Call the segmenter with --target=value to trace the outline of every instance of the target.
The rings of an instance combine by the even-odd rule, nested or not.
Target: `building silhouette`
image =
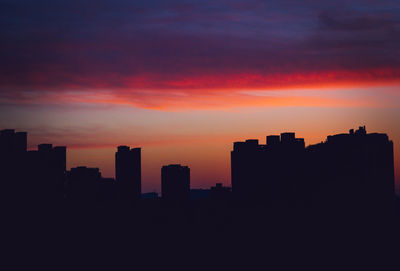
[[[365,125],[347,133],[328,136],[324,142],[305,147],[304,139],[296,137],[295,133],[288,132],[267,136],[265,145],[259,143],[257,139],[250,139],[243,142],[234,142],[231,154],[231,178],[232,189],[219,183],[209,189],[190,189],[190,167],[174,164],[161,167],[161,201],[156,193],[146,193],[141,196],[141,149],[119,146],[115,156],[116,179],[102,177],[98,168],[76,167],[66,172],[66,147],[49,144],[39,144],[37,150],[27,151],[27,133],[10,130],[0,130],[0,175],[2,183],[1,200],[7,204],[11,212],[18,213],[25,208],[28,214],[36,210],[57,212],[67,206],[83,207],[98,205],[100,210],[109,210],[113,213],[126,217],[130,208],[128,203],[144,199],[134,207],[152,221],[167,221],[164,217],[179,217],[194,221],[201,220],[212,225],[215,218],[221,215],[225,216],[218,223],[231,220],[242,211],[254,217],[259,217],[260,221],[265,222],[264,211],[269,210],[276,214],[321,214],[338,218],[334,214],[377,218],[392,213],[395,205],[393,143],[385,133],[367,133]],[[184,206],[189,208],[163,208],[164,203],[167,207],[171,202],[176,206]]]
[[[22,197],[27,196],[23,193],[25,188],[25,181],[27,176],[26,167],[27,136],[27,132],[15,132],[15,130],[10,129],[0,130],[0,178],[2,189],[1,200],[18,202]]]
[[[16,154],[22,154],[26,152],[27,150],[27,132],[15,132],[15,130],[11,129],[0,130],[0,147],[2,155],[7,154],[11,155]]]
[[[186,201],[190,199],[190,170],[188,166],[182,166],[179,164],[170,164],[172,165],[163,166],[161,170],[161,181],[162,195],[162,199],[168,201],[174,201],[179,202]]]
[[[352,129],[346,134],[339,134],[327,137],[325,142],[307,147],[307,156],[309,163],[312,167],[309,171],[309,175],[315,196],[318,197],[319,203],[323,202],[324,206],[328,206],[332,209],[350,209],[348,208],[366,209],[370,212],[377,212],[388,211],[393,204],[395,194],[394,189],[394,170],[393,143],[386,134],[376,133],[367,133],[365,126],[361,126],[356,132]]]
[[[216,183],[216,185],[210,188],[210,199],[213,200],[221,200],[226,201],[230,199],[231,195],[231,189],[230,187],[226,187],[221,183]]]
[[[15,132],[15,130],[7,129],[0,131],[0,154],[1,164],[0,166],[2,171],[1,178],[5,180],[10,179],[14,179],[17,175],[18,164],[20,165],[21,158],[25,156],[27,149],[27,132]]]
[[[355,131],[351,129],[348,134],[341,134],[330,136],[322,143],[305,147],[304,139],[296,138],[294,133],[283,133],[279,136],[275,135],[267,136],[266,145],[261,145],[254,139],[234,143],[234,148],[231,154],[231,173],[232,191],[235,199],[244,202],[264,202],[276,207],[290,207],[288,206],[323,208],[343,212],[356,209],[374,211],[378,213],[384,210],[389,212],[394,200],[394,176],[393,143],[386,134],[373,133],[368,134],[364,126]]]
[[[8,129],[0,131],[0,175],[1,189],[0,200],[9,206],[18,206],[23,205],[24,199],[29,196],[27,185],[30,185],[27,181],[28,174],[27,169],[26,153],[27,149],[27,132],[15,132],[15,130]]]
[[[235,142],[233,151],[231,153],[231,178],[232,192],[235,199],[248,202],[252,201],[265,202],[273,204],[288,204],[293,198],[299,185],[299,182],[303,175],[304,166],[305,146],[304,139],[300,138],[296,138],[294,133],[283,133],[279,136],[275,135],[266,136],[266,145],[260,145],[257,139],[250,139],[243,142]]]
[[[151,199],[155,200],[159,198],[158,195],[158,193],[156,192],[150,192],[146,193],[143,193],[141,196],[142,199]]]
[[[114,178],[101,178],[99,181],[98,185],[97,196],[97,201],[101,203],[106,203],[115,202],[118,198],[118,189],[117,184]]]
[[[59,146],[53,147],[52,144],[39,144],[37,150],[32,150],[27,152],[27,166],[29,174],[29,178],[26,180],[31,183],[26,187],[30,190],[31,200],[34,202],[47,206],[54,204],[60,204],[63,200],[65,196],[66,158],[66,146]]]
[[[210,199],[210,189],[206,189],[196,188],[194,189],[190,189],[190,200],[206,200]]]
[[[98,197],[99,186],[101,179],[101,174],[98,168],[90,168],[83,166],[72,168],[67,173],[67,198],[70,203],[81,206],[87,206],[96,205]]]
[[[131,201],[131,202],[139,200],[141,196],[141,148],[131,148],[127,146],[118,146],[117,151],[115,155],[115,170],[116,180],[119,190],[119,196],[122,201]]]

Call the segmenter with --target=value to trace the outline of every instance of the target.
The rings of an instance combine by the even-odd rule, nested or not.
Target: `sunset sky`
[[[394,142],[397,189],[400,185],[400,0],[330,1],[313,0],[301,1],[264,1],[258,0],[200,1],[56,0],[0,0],[0,129],[10,128],[28,132],[29,148],[35,149],[37,144],[48,143],[67,146],[67,168],[83,165],[100,168],[104,177],[114,177],[114,155],[117,146],[123,144],[142,148],[142,184],[144,192],[160,191],[160,170],[162,165],[178,162],[191,168],[191,187],[205,188],[218,182],[230,185],[230,152],[233,142],[255,137],[265,144],[265,136],[292,130],[309,145],[325,140],[327,135],[344,132],[365,124],[368,132],[386,132]]]

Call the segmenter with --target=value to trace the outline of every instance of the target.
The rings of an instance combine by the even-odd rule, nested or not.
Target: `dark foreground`
[[[199,267],[210,269],[227,269],[232,267],[245,270],[264,269],[268,267],[293,268],[313,267],[321,269],[335,268],[358,269],[365,267],[382,270],[392,267],[398,266],[398,256],[400,224],[399,200],[396,201],[396,209],[386,213],[372,213],[367,210],[353,209],[341,210],[329,209],[269,208],[258,205],[246,206],[233,202],[192,201],[186,205],[166,204],[158,200],[143,200],[135,205],[111,204],[92,206],[62,206],[38,210],[37,206],[13,211],[3,215],[5,258],[16,268],[46,266],[56,270],[64,268],[71,269],[91,269],[98,268],[117,269],[121,268],[134,270],[145,265],[145,269],[168,269],[182,267],[189,270]]]

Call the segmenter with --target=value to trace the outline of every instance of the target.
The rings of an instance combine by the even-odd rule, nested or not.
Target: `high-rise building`
[[[119,188],[120,199],[123,201],[135,201],[140,199],[141,195],[141,148],[131,148],[127,146],[119,146],[115,155],[115,169],[116,181]]]
[[[117,200],[118,193],[117,186],[115,179],[111,178],[101,178],[98,185],[98,202],[103,203],[111,202]]]
[[[280,204],[289,202],[295,195],[298,184],[297,179],[302,178],[305,149],[304,139],[296,138],[294,133],[282,133],[280,136],[276,135],[267,136],[266,145],[260,145],[256,139],[250,139],[243,142],[235,142],[233,151],[231,153],[231,176],[232,192],[235,199],[246,201],[260,201]]]
[[[27,132],[16,132],[10,129],[0,131],[0,179],[2,188],[1,189],[1,199],[7,201],[12,201],[15,203],[20,203],[24,196],[25,183],[27,180],[28,174],[26,166],[27,138]]]
[[[374,133],[368,134],[364,125],[355,131],[352,128],[348,133],[329,136],[325,142],[307,147],[307,153],[310,166],[310,177],[313,182],[313,187],[317,190],[314,194],[320,195],[319,200],[324,202],[334,208],[342,207],[342,209],[348,209],[350,206],[364,208],[367,206],[368,210],[381,212],[383,210],[387,210],[393,205],[394,195],[394,174],[393,143],[386,134]]]
[[[5,130],[1,130],[0,133],[0,172],[1,170],[0,177],[5,181],[9,181],[17,176],[19,172],[21,172],[27,149],[27,132],[16,132],[10,129]]]
[[[5,130],[1,130],[0,133],[0,148],[2,153],[3,153],[16,154],[14,153],[20,154],[26,152],[27,148],[27,133],[25,132],[14,132],[16,131],[11,129],[7,129]]]
[[[98,168],[90,168],[83,166],[72,168],[67,174],[67,197],[69,201],[74,204],[81,205],[94,205],[97,201],[99,193],[99,184],[101,180],[101,174]]]
[[[391,208],[394,198],[394,176],[393,143],[386,134],[373,133],[368,134],[364,126],[355,131],[351,129],[348,133],[328,136],[326,141],[318,144],[305,147],[304,139],[296,138],[294,133],[283,133],[279,136],[267,136],[267,145],[259,145],[257,140],[247,140],[243,142],[235,142],[233,151],[231,153],[231,171],[232,191],[235,198],[247,201],[262,200],[281,206],[293,203],[298,207],[300,203],[306,206],[318,206],[342,211],[360,208],[374,210],[378,213]]]
[[[179,164],[170,164],[172,165],[163,166],[161,170],[162,184],[162,199],[164,200],[181,202],[186,201],[190,199],[190,170],[188,166],[182,166]]]
[[[30,187],[30,197],[36,202],[42,202],[43,204],[50,205],[63,200],[65,196],[66,166],[66,146],[59,146],[53,147],[52,144],[40,144],[37,151],[28,151],[27,156],[28,171],[30,176],[29,180],[30,184],[26,187]]]

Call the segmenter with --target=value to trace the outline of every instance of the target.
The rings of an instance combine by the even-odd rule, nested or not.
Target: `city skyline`
[[[61,249],[68,251],[75,249],[88,240],[89,250],[99,257],[98,252],[111,247],[107,241],[132,246],[148,244],[154,258],[154,248],[162,248],[162,256],[168,251],[176,256],[176,246],[192,253],[194,248],[207,251],[217,245],[216,255],[220,259],[221,251],[228,252],[235,251],[242,255],[253,248],[260,249],[255,240],[268,245],[275,239],[280,245],[286,236],[290,242],[300,240],[302,251],[308,246],[321,250],[321,245],[338,250],[325,238],[324,233],[338,241],[341,246],[356,236],[357,247],[365,247],[364,239],[369,244],[377,238],[383,242],[392,240],[398,233],[400,202],[394,191],[394,174],[393,143],[386,133],[368,132],[364,125],[344,133],[328,135],[326,141],[306,147],[303,139],[290,132],[266,136],[266,144],[261,144],[257,138],[234,142],[230,161],[232,174],[231,187],[218,183],[207,189],[191,189],[191,171],[189,166],[177,164],[165,165],[158,169],[161,174],[162,193],[141,193],[141,148],[126,146],[118,146],[115,151],[116,179],[104,178],[98,168],[82,166],[66,170],[66,147],[49,144],[40,144],[36,150],[27,150],[27,133],[9,129],[0,131],[0,177],[2,181],[1,199],[5,206],[5,226],[13,241],[27,243],[34,237],[36,247],[39,242],[59,255]],[[274,240],[270,248],[277,248]],[[99,262],[91,260],[91,267]],[[387,246],[378,246],[380,251]]]
[[[4,27],[0,28],[2,65],[0,69],[0,129],[12,128],[30,133],[29,148],[34,150],[41,142],[68,146],[68,168],[81,165],[98,166],[105,176],[114,177],[113,155],[115,146],[123,145],[143,147],[143,191],[160,191],[158,166],[171,163],[191,164],[192,184],[196,187],[209,187],[216,182],[229,183],[230,175],[228,155],[232,142],[249,138],[263,139],[266,134],[295,131],[309,145],[325,140],[325,135],[340,133],[349,128],[364,125],[373,131],[387,133],[394,142],[396,182],[398,192],[400,184],[400,45],[400,5],[395,0],[371,1],[307,1],[297,5],[292,0],[270,1],[171,1],[98,1],[5,0],[0,3],[0,14]]]
[[[140,193],[132,198],[140,198],[139,194],[154,192],[162,195],[162,189],[149,189],[141,192],[141,186],[146,187],[146,181],[142,181],[142,168],[141,155],[142,149],[137,147],[131,147],[122,145],[116,147],[117,151],[114,150],[115,161],[113,170],[120,173],[120,177],[112,176],[112,179],[108,176],[104,175],[99,167],[93,164],[93,161],[88,164],[91,166],[81,164],[74,167],[67,167],[68,156],[67,153],[68,148],[64,146],[54,146],[50,143],[42,143],[37,146],[38,151],[55,150],[61,150],[64,156],[62,160],[64,170],[74,170],[83,169],[96,170],[102,179],[106,179],[114,180],[124,185],[123,191],[127,192],[131,191],[134,195]],[[323,143],[329,142],[329,138],[347,134],[346,132],[335,135],[328,135],[325,140],[321,141],[316,144],[306,144],[304,138],[297,138],[294,132],[283,132],[276,135],[265,135],[265,145],[261,145],[263,140],[255,139],[248,139],[244,142],[254,143],[258,146],[270,146],[281,142],[294,140],[304,149],[311,149]],[[222,182],[215,180],[208,186],[203,183],[202,186],[193,186],[191,181],[190,189],[210,189],[215,183],[228,186],[232,186],[232,177],[230,173],[230,179],[226,182]],[[160,165],[161,173],[166,168],[178,166],[181,167],[181,165],[174,161]],[[29,141],[29,136],[27,136],[27,132],[15,131],[16,135],[22,135],[25,142]],[[37,155],[37,150],[30,150],[24,145],[28,151],[28,155]],[[157,181],[159,187],[162,188],[163,179],[162,174]],[[366,132],[365,126],[360,126],[356,133],[359,133],[360,130]],[[243,142],[235,141],[233,144],[233,150],[237,149],[236,145]],[[232,170],[232,157],[229,160],[229,170]],[[397,193],[398,185],[394,178],[394,188]],[[350,135],[355,132],[353,128],[349,130]],[[125,198],[130,198],[133,196],[128,193]],[[137,177],[134,172],[139,172]],[[133,187],[139,185],[139,189]],[[307,168],[311,166],[307,164]],[[301,166],[304,168],[305,164]]]
[[[332,267],[356,269],[387,269],[399,265],[396,253],[400,231],[400,0],[146,0],[0,0],[0,196],[6,265],[22,270],[49,267],[53,269],[102,268],[140,270],[142,263],[146,269],[191,269],[204,266],[207,270],[300,269]]]

